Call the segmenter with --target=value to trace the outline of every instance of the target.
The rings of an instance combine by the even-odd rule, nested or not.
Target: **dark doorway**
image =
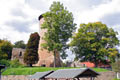
[[[46,65],[44,64],[42,64],[41,67],[46,67]]]

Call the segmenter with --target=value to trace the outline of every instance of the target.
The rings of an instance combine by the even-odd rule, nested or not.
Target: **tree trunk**
[[[54,67],[56,67],[56,48],[54,51]]]
[[[95,63],[95,68],[99,67],[98,66],[98,62],[97,61],[93,62]]]

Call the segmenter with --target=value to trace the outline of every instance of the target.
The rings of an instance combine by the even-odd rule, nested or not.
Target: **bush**
[[[17,60],[14,60],[10,61],[10,67],[14,68],[23,67],[25,67],[18,61],[20,60],[15,59]]]
[[[15,59],[17,60],[11,60],[13,61],[3,59],[1,61],[0,59],[0,64],[3,65],[5,65],[7,67],[17,68],[20,67],[25,67],[23,65],[19,63],[19,60]]]
[[[1,61],[0,59],[0,63],[1,65],[5,65],[6,67],[10,67],[10,61],[8,60],[2,59]]]

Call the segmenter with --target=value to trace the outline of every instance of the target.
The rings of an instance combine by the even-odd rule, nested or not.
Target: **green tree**
[[[53,3],[50,8],[50,11],[49,11],[44,14],[43,15],[45,21],[42,26],[42,29],[47,29],[47,32],[46,32],[44,37],[42,38],[47,42],[43,44],[42,43],[43,48],[47,49],[48,51],[52,51],[54,54],[54,66],[55,68],[56,60],[56,54],[57,52],[62,53],[62,54],[64,57],[65,59],[66,53],[65,55],[65,51],[68,47],[67,43],[65,43],[69,41],[67,40],[72,36],[72,32],[76,29],[75,27],[75,23],[73,21],[73,17],[72,13],[67,10],[60,2],[53,2]]]
[[[114,61],[116,56],[118,53],[117,49],[114,47],[119,44],[119,41],[117,37],[116,38],[117,32],[115,32],[112,28],[108,28],[105,24],[103,24],[100,22],[93,22],[95,23],[81,24],[80,27],[81,28],[79,28],[77,33],[75,33],[70,44],[71,48],[75,54],[76,55],[76,59],[80,59],[82,61],[87,61],[94,62],[96,64],[96,68],[99,62],[105,62],[107,57],[107,61],[108,60]]]
[[[120,77],[118,73],[120,73],[120,60],[117,61],[113,63],[112,64],[112,68],[114,72],[115,70],[117,77],[117,79],[120,79]]]
[[[26,45],[23,40],[21,40],[14,43],[14,45],[15,48],[21,48],[25,49],[26,47]]]
[[[33,66],[31,65],[37,63],[37,62],[39,58],[38,57],[38,50],[39,40],[40,38],[38,33],[36,32],[32,34],[31,34],[27,44],[26,51],[24,55],[24,62],[30,66],[31,67]]]
[[[11,44],[12,43],[6,40],[0,40],[0,60],[4,59],[8,60],[6,59],[11,59],[11,56],[13,45]]]

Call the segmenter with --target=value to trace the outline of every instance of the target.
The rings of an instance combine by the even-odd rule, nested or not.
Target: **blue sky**
[[[91,22],[100,21],[105,24],[107,24],[108,27],[112,27],[114,30],[118,32],[117,38],[118,37],[120,41],[120,0],[0,0],[0,39],[5,39],[9,40],[13,43],[20,40],[25,40],[23,41],[27,42],[29,38],[29,35],[33,32],[37,32],[39,31],[39,27],[38,16],[43,13],[44,13],[49,10],[49,8],[53,1],[60,1],[71,13],[72,11],[74,18],[76,24],[77,22],[77,27],[79,27],[80,23],[86,23]]]

